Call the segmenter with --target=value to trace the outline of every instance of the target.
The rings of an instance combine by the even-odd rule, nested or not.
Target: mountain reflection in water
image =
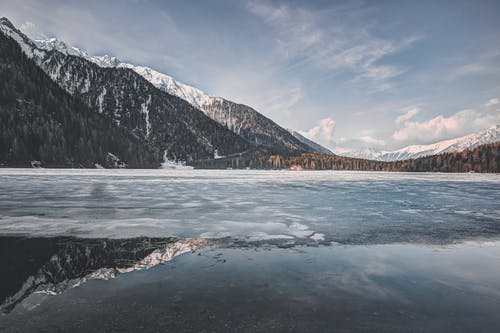
[[[8,259],[2,250],[3,272],[10,272],[7,279],[2,274],[2,294],[11,296],[4,306],[13,308],[9,313],[0,314],[0,331],[29,332],[66,330],[71,332],[136,331],[161,332],[240,331],[254,332],[285,331],[310,332],[314,331],[379,332],[418,330],[429,332],[496,332],[500,326],[500,264],[500,242],[469,242],[445,245],[419,244],[347,245],[298,244],[269,242],[249,243],[229,239],[209,241],[207,247],[194,240],[136,238],[127,240],[31,239],[0,239],[0,244],[10,244],[24,254],[12,252],[13,258]],[[104,271],[115,273],[135,270],[129,274],[120,274],[110,281],[91,280],[77,288],[69,287]],[[195,249],[197,255],[183,255],[165,265],[158,265],[151,269],[140,270],[189,249]],[[57,296],[35,293],[35,291],[60,291],[69,288]]]
[[[149,268],[168,261],[181,254],[195,250],[208,242],[206,240],[166,238],[102,239],[54,238],[32,238],[0,237],[0,261],[4,264],[0,271],[2,282],[0,286],[0,308],[2,312],[7,313],[28,296],[33,293],[59,294],[68,288],[76,287],[90,279],[106,279],[113,278],[118,274]]]

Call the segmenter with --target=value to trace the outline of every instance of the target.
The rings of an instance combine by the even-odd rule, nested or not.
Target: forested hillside
[[[24,54],[16,42],[0,33],[0,165],[17,166],[31,166],[31,161],[40,161],[43,166],[64,167],[95,167],[95,163],[108,167],[115,167],[119,164],[134,168],[156,168],[161,164],[162,152],[148,144],[143,140],[123,128],[119,128],[113,121],[104,115],[100,115],[90,110],[83,102],[64,91]]]
[[[127,68],[104,68],[84,58],[63,51],[42,49],[20,31],[15,28],[9,20],[3,17],[0,21],[0,31],[16,40],[27,55],[65,91],[84,102],[93,112],[107,116],[117,124],[158,149],[170,159],[190,161],[202,158],[213,158],[216,149],[222,156],[244,151],[250,146],[242,138],[210,118],[187,102],[176,96],[171,95],[158,89],[136,72]]]

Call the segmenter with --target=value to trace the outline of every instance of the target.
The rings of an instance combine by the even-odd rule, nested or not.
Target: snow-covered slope
[[[35,45],[40,49],[48,52],[54,50],[58,51],[66,55],[78,56],[94,63],[101,67],[107,67],[128,68],[133,70],[142,76],[158,88],[172,95],[182,98],[203,111],[203,105],[207,105],[212,97],[198,89],[176,81],[171,77],[147,67],[121,62],[118,58],[107,55],[97,56],[93,56],[78,48],[71,46],[64,42],[55,38],[41,40],[34,40]],[[4,30],[19,43],[25,52],[29,56],[33,49],[29,44],[29,41],[21,40],[17,34],[13,34],[9,28]]]
[[[179,82],[167,74],[161,73],[151,68],[123,62],[116,58],[107,55],[101,56],[93,56],[81,50],[55,38],[40,40],[33,41],[39,49],[49,52],[55,50],[66,55],[78,56],[94,63],[101,67],[126,68],[133,70],[160,90],[183,99],[215,121],[223,125],[252,144],[259,144],[280,146],[292,149],[311,150],[310,146],[299,140],[290,133],[272,121],[248,106],[240,104],[218,97],[211,96],[197,88]],[[26,47],[27,51],[34,48]]]
[[[207,105],[212,97],[200,90],[196,88],[186,85],[175,80],[171,77],[147,67],[134,65],[126,63],[119,63],[113,66],[117,67],[130,68],[142,76],[158,88],[163,91],[181,98],[185,100],[194,106],[206,113],[203,106]],[[93,60],[94,62],[98,63],[97,61]],[[95,59],[96,57],[91,57]]]
[[[95,63],[101,67],[115,67],[119,65],[120,61],[116,57],[112,57],[107,55],[101,56],[90,56],[84,51],[72,46],[70,46],[64,42],[54,38],[43,40],[34,40],[35,45],[40,49],[42,49],[48,52],[54,50],[58,51],[66,55],[71,55],[81,57],[85,59]]]
[[[500,124],[497,124],[477,133],[473,133],[465,136],[453,139],[441,141],[436,143],[425,145],[412,145],[393,151],[379,151],[369,148],[353,151],[342,152],[341,155],[351,157],[368,159],[386,161],[393,161],[410,159],[449,152],[457,151],[461,151],[474,148],[480,145],[495,142],[500,142]]]

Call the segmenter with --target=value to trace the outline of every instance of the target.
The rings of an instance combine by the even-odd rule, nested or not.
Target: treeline
[[[198,168],[230,168],[239,169],[243,168],[268,169],[280,169],[331,170],[378,171],[419,172],[465,172],[496,173],[500,172],[500,142],[480,146],[473,149],[459,152],[453,152],[401,161],[387,162],[353,158],[315,153],[298,153],[283,151],[279,152],[261,151],[253,151],[221,159],[198,161],[192,165]]]
[[[467,172],[490,173],[500,173],[500,142],[480,145],[474,149],[457,152],[453,152],[423,157],[415,159],[393,162],[390,163],[395,170],[393,171],[421,172],[425,171],[446,172]]]
[[[92,111],[79,100],[63,90],[45,73],[24,55],[16,42],[0,33],[0,166],[31,167],[31,161],[40,161],[42,166],[53,167],[93,167],[97,163],[105,167],[117,167],[117,162],[113,155],[118,156],[127,166],[137,168],[158,168],[162,158],[162,153],[131,133],[117,126],[114,121]]]

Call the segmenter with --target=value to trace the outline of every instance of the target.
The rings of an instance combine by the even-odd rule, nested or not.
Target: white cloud
[[[405,122],[411,119],[417,114],[418,114],[420,110],[419,109],[418,107],[413,107],[405,112],[405,113],[397,117],[395,121],[398,124],[400,124]]]
[[[447,117],[442,115],[439,115],[433,118],[422,122],[416,121],[411,121],[411,117],[400,122],[400,127],[393,133],[392,137],[394,140],[412,143],[425,143],[460,136],[481,130],[487,127],[500,122],[500,106],[497,98],[493,98],[486,103],[474,109],[465,109]]]
[[[337,140],[338,144],[331,148],[335,153],[339,154],[343,154],[348,153],[353,151],[364,150],[376,149],[380,149],[386,146],[386,142],[384,140],[375,138],[369,135],[365,135],[360,137],[354,138],[341,137]]]
[[[500,102],[498,98],[494,98],[490,99],[487,103],[486,102],[484,106],[486,107],[495,106],[493,105],[498,105]]]
[[[344,10],[327,12],[328,18],[324,12],[318,12],[297,8],[293,8],[285,5],[275,6],[269,3],[260,1],[250,1],[247,6],[252,13],[261,18],[277,32],[277,51],[289,60],[294,61],[291,67],[302,66],[314,66],[321,69],[344,71],[351,71],[355,77],[350,81],[356,84],[368,83],[377,90],[386,90],[391,88],[390,80],[404,73],[405,69],[394,65],[377,63],[384,57],[400,51],[410,46],[416,41],[422,38],[421,36],[411,36],[399,41],[383,39],[372,36],[368,28],[352,22],[348,17],[359,14],[359,7],[352,11]],[[325,21],[329,22],[326,26],[321,23]]]
[[[371,136],[363,136],[359,138],[359,140],[365,143],[372,145],[382,146],[385,145],[385,141],[383,140],[377,139]]]
[[[335,142],[333,137],[336,123],[332,118],[326,118],[319,121],[318,124],[307,131],[299,131],[300,134],[328,148],[331,148],[335,146]]]

